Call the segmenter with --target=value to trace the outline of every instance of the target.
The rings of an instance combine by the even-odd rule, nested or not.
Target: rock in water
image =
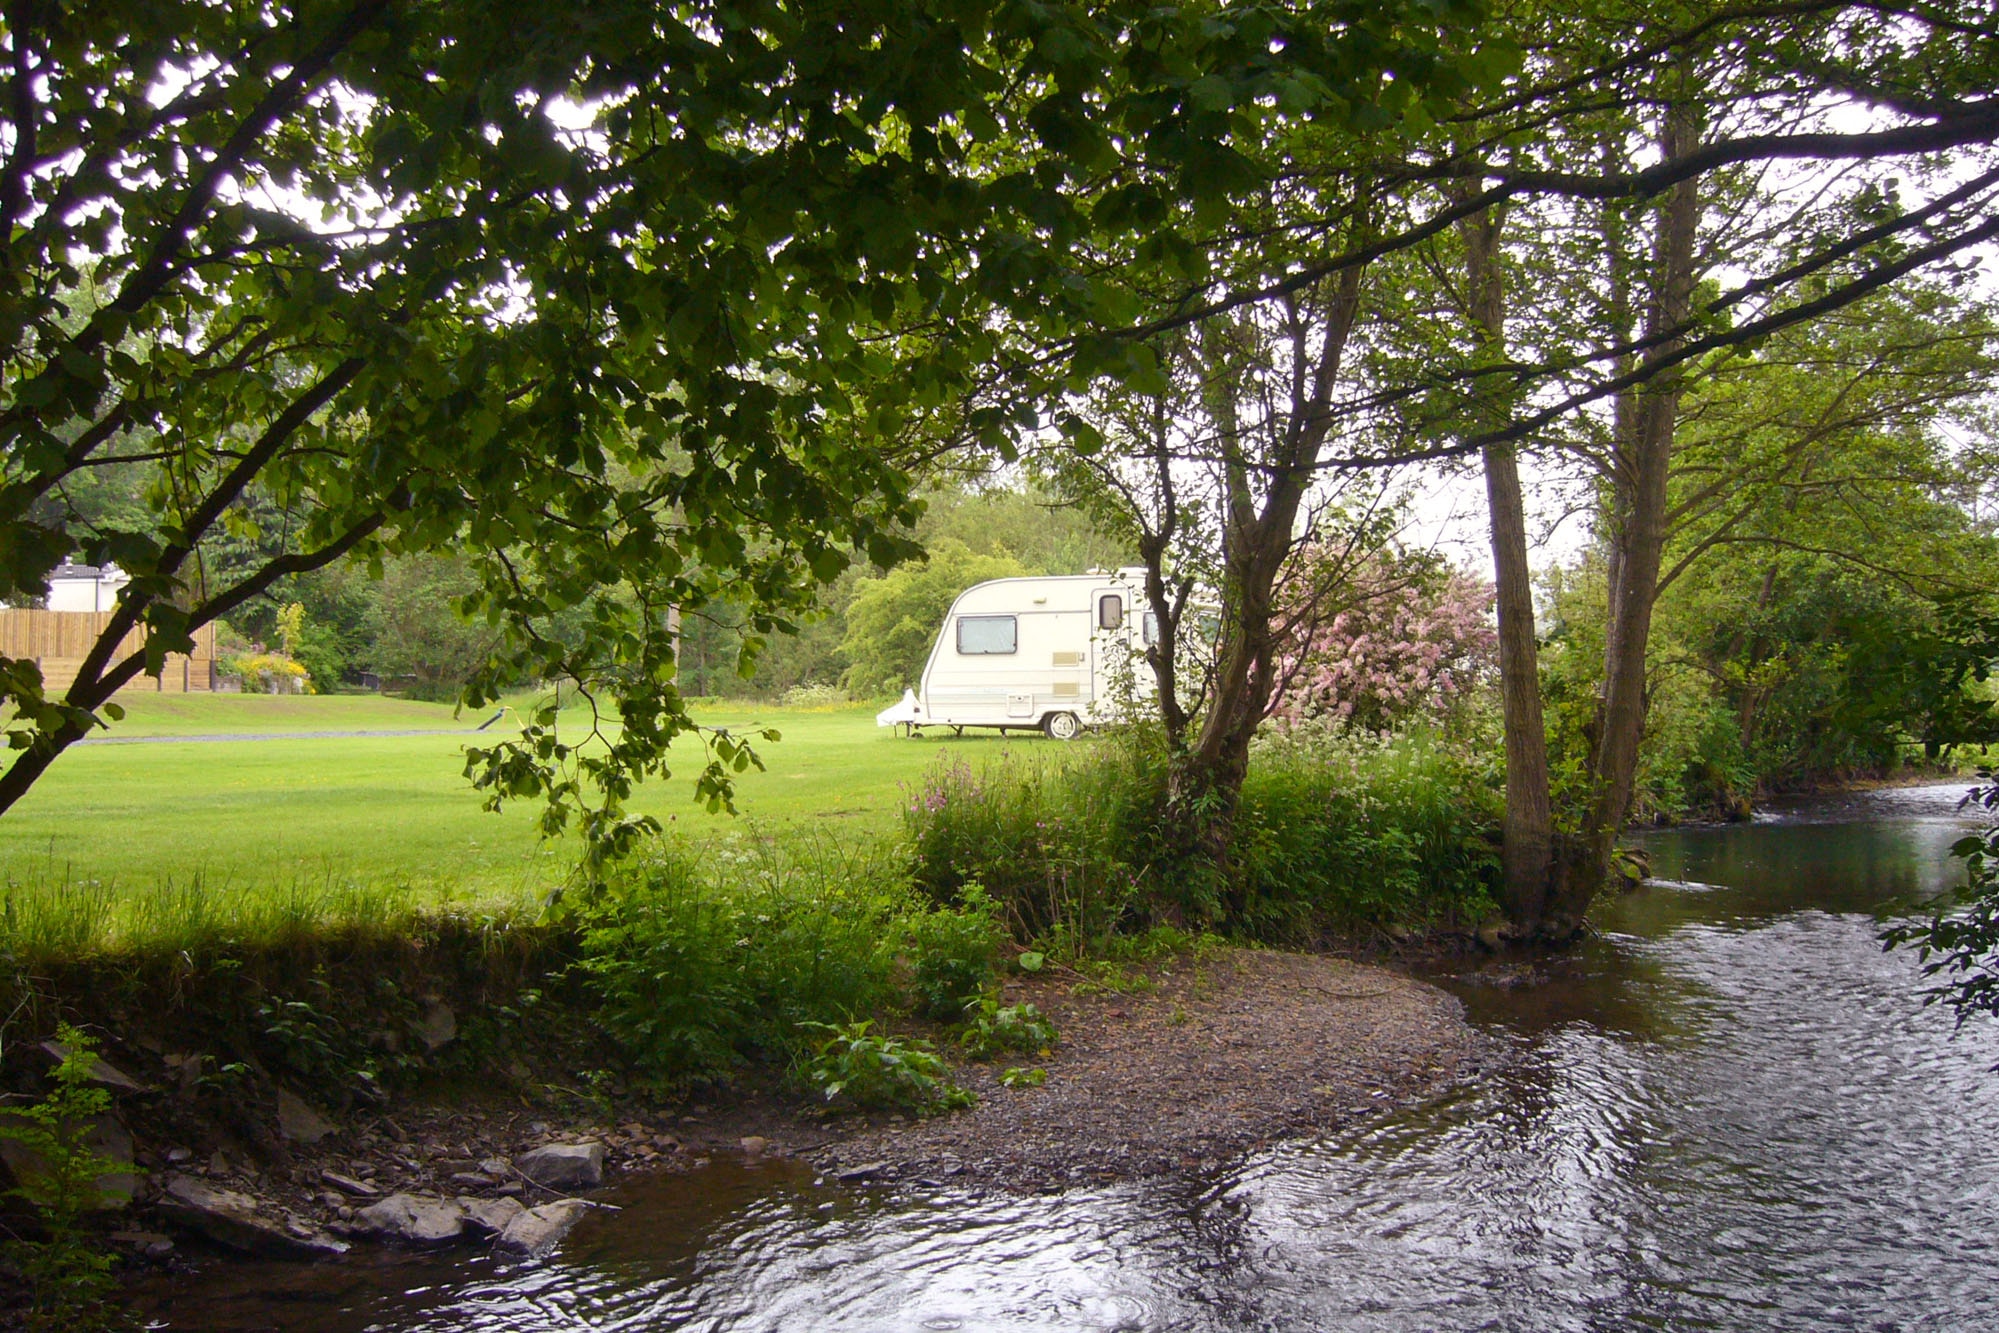
[[[529,1209],[525,1209],[508,1223],[498,1237],[497,1244],[501,1248],[532,1257],[542,1257],[553,1249],[589,1208],[589,1204],[579,1200],[560,1200]]]
[[[551,1190],[569,1190],[595,1187],[602,1182],[605,1151],[602,1142],[589,1141],[575,1144],[553,1144],[532,1150],[515,1159],[514,1168],[529,1181]]]
[[[277,1112],[279,1132],[288,1141],[313,1145],[336,1131],[336,1125],[303,1100],[287,1090],[280,1088],[277,1093]]]
[[[457,1200],[463,1210],[467,1224],[472,1228],[486,1234],[495,1235],[503,1233],[510,1224],[526,1210],[517,1199],[506,1197],[491,1199],[461,1197]]]
[[[463,1234],[467,1220],[464,1208],[456,1201],[427,1196],[398,1193],[360,1210],[355,1214],[358,1222],[388,1239],[419,1245],[440,1244],[456,1240]]]
[[[250,1196],[211,1186],[190,1176],[175,1175],[166,1182],[156,1207],[164,1215],[220,1244],[249,1253],[285,1258],[315,1257],[343,1253],[349,1248],[345,1243],[315,1230],[298,1236],[260,1212],[258,1202]]]

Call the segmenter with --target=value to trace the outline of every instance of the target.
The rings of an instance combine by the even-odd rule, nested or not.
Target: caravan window
[[[1099,597],[1098,604],[1098,628],[1102,630],[1116,630],[1121,628],[1124,622],[1123,603],[1122,598],[1116,594],[1106,594]]]
[[[1015,653],[1017,645],[1016,617],[1009,616],[966,616],[959,619],[957,625],[957,652],[962,655],[1002,655]]]
[[[1152,611],[1146,611],[1142,620],[1142,646],[1149,648],[1157,644],[1160,638],[1160,622],[1157,613]]]

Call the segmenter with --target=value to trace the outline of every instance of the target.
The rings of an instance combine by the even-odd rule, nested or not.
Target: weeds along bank
[[[507,1068],[513,1054],[557,1047],[581,1086],[718,1081],[749,1065],[785,1067],[808,1048],[811,1025],[911,1012],[952,1020],[1015,953],[1075,961],[1160,929],[1290,945],[1376,930],[1468,930],[1490,912],[1499,793],[1489,759],[1422,734],[1387,741],[1316,736],[1270,741],[1255,756],[1227,865],[1192,869],[1158,862],[1163,764],[1143,736],[1101,737],[1081,761],[942,762],[909,792],[900,834],[861,838],[749,828],[706,843],[658,842],[587,891],[571,889],[550,910],[529,902],[474,911],[392,891],[326,887],[221,898],[194,886],[113,900],[77,895],[0,901],[0,984],[8,1062],[67,1020],[95,1026],[115,1047],[140,1042],[154,1062],[174,1055],[173,1080],[199,1105],[254,1107],[280,1083],[344,1105],[431,1077]],[[25,1068],[8,1073],[26,1091]]]
[[[1061,770],[1027,764],[981,769],[962,762],[937,768],[914,795],[906,819],[915,881],[934,901],[949,902],[968,884],[978,884],[998,903],[1014,936],[1059,953],[1085,951],[1097,940],[1164,925],[1212,930],[1255,943],[1295,944],[1380,930],[1467,930],[1492,912],[1502,794],[1492,756],[1424,731],[1394,737],[1302,730],[1260,741],[1245,785],[1228,860],[1224,865],[1187,867],[1161,860],[1164,758],[1143,732],[1106,739],[1090,763]]]

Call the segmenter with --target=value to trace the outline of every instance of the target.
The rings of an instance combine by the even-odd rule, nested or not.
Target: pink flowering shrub
[[[1494,590],[1486,581],[1421,556],[1390,553],[1370,557],[1337,581],[1315,574],[1316,551],[1308,547],[1281,592],[1280,623],[1289,622],[1271,715],[1289,726],[1310,720],[1383,732],[1416,718],[1439,718],[1495,672],[1497,644],[1493,618]]]

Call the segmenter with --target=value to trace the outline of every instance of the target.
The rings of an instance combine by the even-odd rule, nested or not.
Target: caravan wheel
[[[1082,725],[1075,714],[1067,712],[1056,712],[1046,716],[1043,721],[1044,732],[1051,739],[1061,741],[1073,740],[1082,733]]]

